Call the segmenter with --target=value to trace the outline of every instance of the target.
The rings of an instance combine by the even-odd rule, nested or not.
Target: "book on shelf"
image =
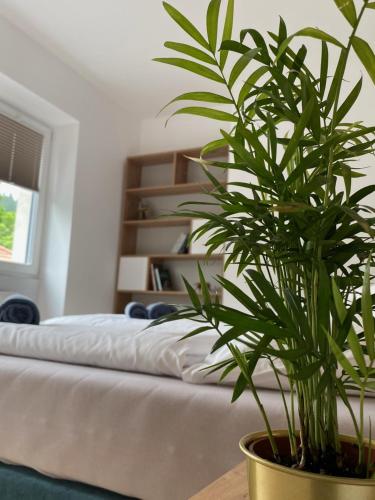
[[[166,268],[164,267],[160,267],[158,271],[159,271],[159,276],[161,284],[161,289],[164,290],[171,290],[172,288],[172,284],[170,271]]]
[[[189,247],[189,233],[184,232],[180,234],[172,248],[171,253],[174,254],[184,254],[188,253]]]
[[[153,264],[151,264],[151,274],[152,288],[155,292],[156,291],[158,290],[156,281],[155,270],[155,265]]]
[[[162,291],[171,290],[172,286],[171,275],[168,269],[162,266],[158,266],[153,264],[151,265],[152,281],[153,289],[156,291]]]
[[[155,268],[155,276],[157,288],[157,290],[161,291],[163,290],[161,281],[159,268],[156,265]]]

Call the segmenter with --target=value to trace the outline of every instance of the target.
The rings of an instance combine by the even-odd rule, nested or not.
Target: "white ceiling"
[[[191,90],[207,90],[207,84],[200,78],[177,69],[150,61],[154,57],[166,55],[169,51],[161,47],[165,40],[188,41],[186,37],[165,13],[160,0],[0,0],[0,12],[10,21],[51,51],[100,88],[127,110],[146,116],[155,116],[161,107],[178,93]],[[332,19],[337,20],[334,31],[346,28],[345,23],[335,11],[334,2],[325,0],[237,0],[237,17],[242,27],[256,26],[262,30],[276,28],[279,13],[286,17],[292,30],[305,25],[317,25],[332,32]],[[170,2],[204,28],[204,12],[209,0],[170,0]]]

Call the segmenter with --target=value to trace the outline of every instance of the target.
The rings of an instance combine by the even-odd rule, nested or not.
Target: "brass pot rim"
[[[375,479],[363,479],[323,475],[309,472],[301,471],[271,462],[250,451],[248,447],[250,443],[268,437],[267,433],[263,431],[260,432],[250,433],[241,438],[239,445],[241,450],[247,457],[268,468],[270,468],[286,474],[303,478],[323,481],[333,483],[347,484],[357,486],[375,486]],[[339,435],[341,442],[356,443],[356,439],[354,437],[343,435]],[[273,430],[272,433],[274,437],[283,437],[288,436],[288,432],[285,430]]]

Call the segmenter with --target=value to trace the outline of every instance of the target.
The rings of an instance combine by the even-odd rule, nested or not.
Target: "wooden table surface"
[[[189,499],[192,500],[248,500],[248,492],[247,477],[246,462],[244,461],[198,493]]]

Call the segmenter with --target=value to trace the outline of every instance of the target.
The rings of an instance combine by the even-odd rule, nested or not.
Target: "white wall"
[[[48,188],[47,209],[45,213],[46,219],[45,223],[46,235],[43,242],[39,280],[38,304],[44,316],[48,317],[61,315],[65,311],[67,282],[69,274],[69,263],[74,193],[77,156],[79,137],[79,126],[77,122],[76,124],[54,127],[53,147],[51,152]]]
[[[162,116],[164,117],[144,119],[141,123],[139,145],[139,151],[143,154],[201,146],[220,137],[220,127],[219,122],[211,121],[203,118],[187,116],[177,116],[171,119],[166,126],[166,120],[168,116]]]
[[[111,312],[116,267],[118,231],[120,211],[122,168],[124,159],[137,142],[137,124],[133,118],[84,79],[38,44],[4,20],[0,18],[0,72],[44,102],[46,107],[56,107],[56,116],[69,115],[70,119],[58,127],[52,119],[49,125],[53,123],[55,147],[69,157],[60,156],[53,159],[50,175],[50,186],[52,190],[47,205],[47,217],[45,229],[45,240],[39,276],[30,278],[25,277],[16,279],[9,276],[0,276],[0,288],[26,293],[40,299],[44,316],[67,313]],[[7,102],[12,100],[10,95],[0,97]],[[19,107],[28,103],[27,98]]]

